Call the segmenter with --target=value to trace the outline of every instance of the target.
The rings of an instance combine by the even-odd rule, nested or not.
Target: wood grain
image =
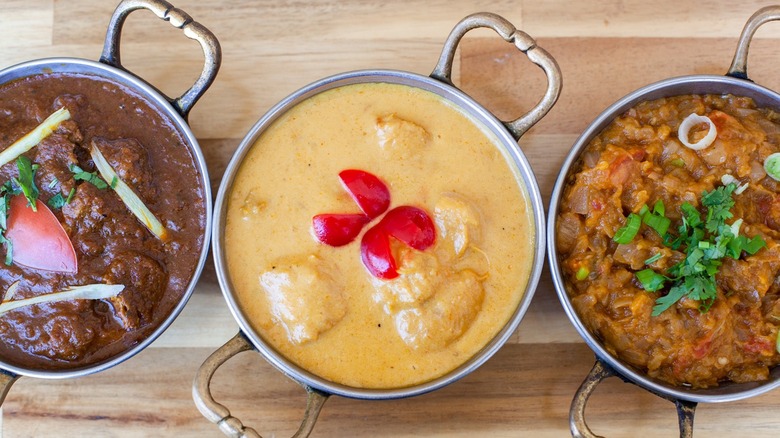
[[[499,13],[532,36],[559,61],[564,77],[563,93],[555,109],[520,141],[547,201],[563,159],[581,131],[609,104],[641,86],[672,76],[726,72],[744,21],[764,2],[714,0],[706,4],[676,1],[474,0],[424,1],[328,0],[176,0],[175,5],[215,32],[223,47],[223,65],[216,83],[192,111],[190,122],[204,152],[215,191],[233,151],[257,119],[274,104],[303,85],[328,75],[355,69],[390,68],[428,74],[434,66],[448,31],[463,16],[483,9]],[[556,437],[568,435],[568,404],[594,358],[563,313],[546,269],[527,315],[507,345],[482,367],[459,382],[433,393],[404,400],[372,402],[333,397],[327,403],[313,434],[318,437],[513,436]],[[210,260],[190,302],[168,331],[141,354],[105,372],[71,380],[19,379],[4,404],[3,436],[114,437],[219,437],[219,430],[198,413],[191,399],[191,382],[202,360],[238,331],[219,289]],[[63,0],[0,0],[0,69],[35,58],[71,56],[97,60],[115,1]],[[515,118],[535,104],[546,86],[542,73],[513,48],[486,29],[469,33],[462,43],[455,78],[460,87],[503,119]],[[243,353],[218,372],[213,385],[216,398],[230,407],[234,414],[269,437],[292,435],[303,412],[304,392],[255,353]],[[124,65],[171,96],[184,92],[201,71],[202,55],[198,45],[144,10],[129,16],[121,45]],[[586,415],[595,432],[612,437],[677,436],[673,405],[631,385],[612,378],[597,389]],[[780,393],[776,391],[734,403],[700,406],[696,419],[697,436],[778,436]],[[780,89],[780,77],[775,73],[780,25],[768,25],[760,29],[751,48],[750,76],[769,88]]]

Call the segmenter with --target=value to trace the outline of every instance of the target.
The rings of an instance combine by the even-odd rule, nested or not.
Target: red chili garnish
[[[435,227],[429,215],[422,209],[410,206],[400,206],[391,210],[374,226],[365,233],[361,242],[361,260],[370,273],[378,278],[391,279],[398,276],[397,265],[392,253],[390,237],[394,237],[414,249],[423,251],[435,243]],[[338,173],[344,186],[358,205],[364,214],[340,214],[332,213],[320,214],[313,217],[312,224],[314,234],[320,242],[333,246],[342,246],[351,242],[360,232],[363,226],[386,211],[390,204],[390,194],[388,188],[377,176],[361,170],[349,169]]]
[[[397,267],[390,246],[389,235],[382,229],[378,226],[374,226],[367,231],[364,235],[361,242],[361,259],[370,274],[378,278],[385,279],[392,279],[398,276]]]
[[[420,251],[427,249],[435,242],[435,227],[428,214],[422,209],[411,206],[400,206],[389,211],[378,224],[367,231],[361,242],[361,260],[371,274],[379,278],[390,279],[397,277],[397,265],[391,251],[389,237],[391,236]]]
[[[413,248],[421,251],[426,249],[432,245],[435,241],[435,228],[431,219],[425,211],[419,208],[411,206],[401,206],[393,209],[385,215],[377,226],[382,228],[385,232]]]
[[[379,178],[372,174],[361,170],[353,169],[347,169],[338,174],[345,188],[361,209],[370,219],[374,219],[386,211],[390,204],[390,194],[388,188]]]
[[[36,212],[27,205],[27,198],[23,195],[17,195],[10,200],[8,221],[5,236],[13,245],[13,263],[31,268],[49,271],[68,273],[77,273],[77,259],[72,243],[60,223],[48,207],[40,201],[36,200]]]
[[[342,246],[347,244],[354,240],[360,232],[363,226],[369,222],[368,217],[364,214],[320,214],[313,217],[312,222],[313,231],[318,240],[323,243],[333,246]]]

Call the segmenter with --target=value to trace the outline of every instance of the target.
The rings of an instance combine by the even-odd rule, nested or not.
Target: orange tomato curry
[[[675,384],[700,388],[716,386],[725,381],[743,382],[767,380],[771,368],[780,362],[776,344],[780,320],[780,183],[766,174],[762,162],[780,149],[780,115],[771,109],[757,108],[752,99],[727,95],[686,95],[641,103],[616,119],[587,145],[567,182],[557,220],[557,244],[567,292],[580,318],[612,354],[654,378]],[[669,230],[676,231],[682,222],[681,204],[687,202],[705,215],[701,194],[721,188],[724,173],[745,190],[733,195],[734,204],[727,225],[742,219],[740,234],[750,238],[760,236],[767,244],[753,255],[743,252],[739,258],[724,258],[715,277],[716,296],[709,307],[687,295],[656,316],[651,313],[656,300],[671,292],[668,284],[655,292],[646,291],[635,273],[648,268],[662,274],[686,257],[682,248],[671,249],[657,232],[643,222],[636,236],[627,244],[612,240],[630,213],[639,214],[643,207],[662,201],[671,224]],[[718,131],[713,143],[700,151],[684,147],[677,135],[682,120],[693,113],[710,117]]]

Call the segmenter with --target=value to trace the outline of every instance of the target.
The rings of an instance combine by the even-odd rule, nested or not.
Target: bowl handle
[[[780,6],[767,6],[756,11],[749,19],[742,31],[732,63],[726,76],[749,80],[747,73],[747,62],[749,46],[756,31],[759,27],[768,22],[773,21],[780,20]]]
[[[209,420],[218,425],[226,436],[236,438],[250,437],[255,438],[261,438],[258,432],[251,428],[245,427],[239,419],[230,415],[229,409],[215,401],[211,394],[210,387],[211,381],[216,370],[228,360],[239,353],[253,349],[252,345],[240,331],[239,333],[208,357],[199,369],[193,383],[193,399],[200,412]],[[302,384],[308,395],[306,408],[302,422],[298,430],[292,438],[306,438],[311,433],[321,410],[329,395]]]
[[[445,83],[452,85],[451,76],[455,52],[462,37],[470,30],[482,27],[491,28],[506,41],[512,43],[534,63],[544,70],[548,83],[545,94],[535,107],[526,114],[514,120],[503,123],[517,141],[529,129],[548,113],[560,95],[562,78],[559,66],[549,53],[537,45],[534,39],[527,34],[515,28],[512,24],[502,17],[491,13],[482,12],[470,15],[461,20],[453,29],[445,42],[439,61],[430,76]]]
[[[570,428],[573,438],[601,438],[590,430],[586,423],[584,414],[587,401],[598,385],[608,377],[618,377],[626,382],[631,383],[607,364],[597,357],[596,362],[576,393],[571,405],[569,419]],[[676,404],[680,434],[680,438],[691,438],[693,434],[693,422],[697,403],[683,400],[671,398],[649,391]]]
[[[205,57],[204,66],[200,76],[192,86],[181,96],[174,99],[166,97],[180,114],[186,119],[192,107],[213,82],[221,64],[221,49],[217,39],[210,31],[194,20],[186,13],[163,0],[123,0],[117,7],[112,16],[107,31],[103,51],[99,61],[106,64],[130,72],[121,65],[120,50],[120,37],[125,20],[130,13],[139,9],[146,9],[151,11],[161,19],[170,22],[173,26],[182,30],[185,36],[200,43]]]
[[[5,370],[0,369],[0,405],[1,407],[11,387],[16,381],[20,376]]]

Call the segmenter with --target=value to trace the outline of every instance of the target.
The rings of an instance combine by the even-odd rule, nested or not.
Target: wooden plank
[[[445,37],[459,18],[482,9],[497,12],[537,39],[560,63],[564,76],[563,95],[551,114],[519,141],[535,172],[546,204],[566,151],[598,113],[625,94],[648,83],[677,75],[706,73],[723,74],[730,63],[738,35],[747,17],[764,3],[757,0],[738,2],[714,0],[705,5],[678,1],[464,0],[418,2],[249,0],[223,1],[173,0],[175,4],[212,30],[223,44],[223,67],[215,84],[193,110],[190,121],[204,151],[214,191],[242,137],[265,111],[294,90],[325,76],[355,69],[390,68],[429,74],[437,60]],[[461,381],[433,393],[405,400],[371,402],[333,397],[327,404],[313,436],[409,437],[418,436],[560,437],[568,434],[567,414],[572,395],[592,364],[594,356],[565,317],[546,268],[527,315],[507,344],[485,365]],[[22,378],[11,391],[4,408],[3,431],[12,438],[54,434],[65,437],[219,436],[219,431],[196,411],[190,395],[191,380],[202,360],[236,333],[238,327],[224,303],[210,259],[188,306],[163,336],[133,359],[103,373],[76,379],[54,381]],[[106,25],[117,2],[29,0],[0,0],[0,69],[26,60],[56,56],[71,56],[96,60],[101,52]],[[546,84],[539,70],[489,30],[470,32],[461,45],[461,62],[454,72],[457,84],[502,118],[515,118],[535,104]],[[214,394],[238,416],[267,435],[289,436],[297,428],[303,409],[304,392],[256,354],[246,353],[231,361],[217,376]],[[198,45],[147,12],[137,12],[127,20],[122,47],[125,65],[171,96],[183,92],[199,74],[203,57]],[[649,435],[676,436],[676,421],[671,404],[614,379],[599,386],[588,409],[588,420],[596,433],[614,437]],[[696,436],[777,436],[779,391],[738,402],[699,407]],[[762,84],[780,90],[780,78],[773,70],[773,60],[779,59],[780,25],[770,24],[761,28],[751,49],[750,76]]]
[[[326,404],[315,429],[316,437],[404,437],[427,436],[465,437],[477,435],[495,437],[526,436],[562,436],[567,429],[568,410],[573,392],[593,363],[592,353],[583,344],[527,344],[506,346],[483,366],[460,381],[432,393],[407,399],[374,402],[333,397]],[[34,437],[56,430],[58,437],[106,436],[119,437],[171,436],[210,437],[219,436],[217,427],[200,416],[190,398],[190,384],[197,368],[211,350],[201,348],[146,349],[133,360],[105,372],[77,379],[51,381],[22,378],[12,390],[5,404],[4,432],[13,437]],[[265,436],[290,436],[298,426],[306,399],[303,390],[272,367],[256,353],[243,353],[227,363],[215,376],[213,391],[217,400],[230,408],[233,414]],[[675,436],[676,420],[673,405],[631,385],[612,378],[597,389],[588,407],[588,420],[594,431],[612,437],[633,437],[638,430],[651,430],[657,436]],[[780,402],[780,393],[773,392],[740,402],[699,406],[697,418],[697,435],[740,436],[748,429],[752,437],[776,436],[774,407]]]
[[[748,18],[757,10],[769,3],[760,0],[732,1],[689,2],[672,0],[658,0],[650,2],[635,0],[612,0],[593,2],[570,0],[548,0],[544,1],[524,0],[522,4],[523,14],[523,30],[537,37],[637,37],[666,38],[737,37]],[[769,25],[759,31],[760,36],[780,37],[780,26]]]
[[[538,40],[539,45],[551,53],[559,63],[563,76],[563,89],[559,101],[549,114],[530,132],[536,134],[580,134],[598,114],[626,94],[651,83],[678,76],[701,74],[725,75],[730,65],[736,45],[736,38],[700,38],[678,39],[636,38],[547,38]],[[546,80],[541,71],[510,45],[500,40],[479,38],[464,41],[462,51],[461,85],[463,89],[504,119],[516,117],[532,108],[541,97],[546,86]],[[780,59],[780,45],[776,39],[757,39],[751,46],[748,72],[751,78],[771,89],[780,90],[780,76],[775,74],[773,60]]]
[[[500,14],[516,23],[521,21],[521,9],[518,2],[510,0],[435,0],[422,3],[411,0],[402,0],[390,3],[376,0],[313,1],[267,0],[240,0],[228,2],[204,2],[196,0],[179,0],[172,3],[215,33],[223,43],[250,42],[255,46],[278,45],[293,47],[300,52],[315,52],[323,40],[378,41],[433,39],[442,41],[456,22],[465,16],[478,11],[487,10]],[[86,0],[72,0],[56,4],[54,33],[58,40],[66,44],[102,43],[106,25],[116,3],[110,2],[97,3]],[[128,42],[140,42],[161,38],[160,31],[166,24],[148,25],[148,12],[136,12],[128,20],[126,37]],[[86,28],[79,23],[89,22],[95,24]]]
[[[0,43],[4,47],[12,47],[20,50],[26,47],[38,45],[48,45],[52,44],[53,24],[53,0],[3,0],[0,4]]]

